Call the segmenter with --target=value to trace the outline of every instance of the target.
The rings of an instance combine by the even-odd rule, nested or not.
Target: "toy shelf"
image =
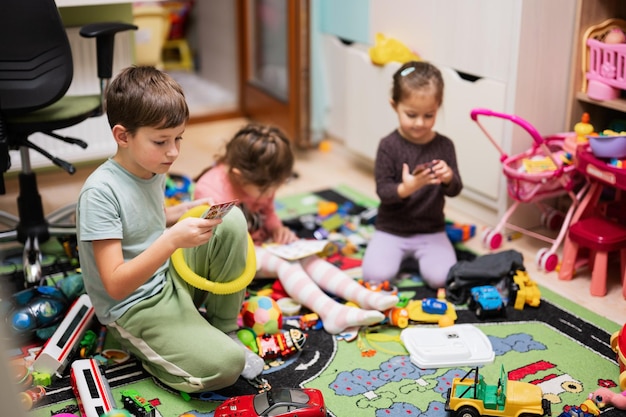
[[[626,99],[624,94],[613,100],[595,100],[587,96],[585,86],[586,76],[581,65],[587,46],[583,45],[585,32],[591,27],[609,19],[626,19],[626,2],[619,0],[578,0],[577,5],[578,6],[576,19],[574,25],[574,31],[572,51],[569,103],[569,107],[565,130],[571,130],[575,124],[581,120],[581,116],[585,112],[589,113],[591,123],[596,130],[605,129],[610,121],[618,119],[626,120]]]
[[[589,97],[586,93],[582,92],[577,92],[575,98],[580,101],[605,108],[615,110],[621,112],[626,113],[626,100],[624,99],[607,100],[601,101],[595,100]]]

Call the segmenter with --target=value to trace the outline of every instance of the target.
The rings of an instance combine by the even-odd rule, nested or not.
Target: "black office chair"
[[[18,216],[0,212],[0,223],[7,225],[10,229],[0,231],[0,242],[17,241],[24,245],[24,274],[27,285],[38,282],[41,277],[41,256],[39,245],[47,241],[52,236],[75,233],[75,224],[54,224],[74,210],[70,206],[45,218],[35,175],[31,168],[29,153],[31,148],[42,154],[70,174],[75,173],[75,166],[53,155],[27,139],[34,133],[40,132],[65,142],[87,148],[87,143],[79,139],[57,135],[54,131],[77,124],[90,117],[98,116],[103,113],[103,94],[112,75],[114,40],[115,34],[121,31],[138,29],[135,25],[117,22],[89,24],[81,28],[80,33],[83,37],[96,38],[97,60],[97,76],[100,80],[100,94],[88,96],[65,96],[73,77],[72,53],[66,32],[54,0],[0,0],[0,102],[0,195],[6,194],[4,175],[11,167],[10,150],[19,150],[21,162],[19,178]]]

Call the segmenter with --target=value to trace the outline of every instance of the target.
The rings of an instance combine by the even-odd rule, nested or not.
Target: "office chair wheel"
[[[554,253],[550,253],[548,248],[541,248],[536,255],[535,262],[538,268],[547,272],[554,271],[558,265],[559,262],[558,255]]]
[[[43,275],[42,270],[42,262],[43,256],[39,246],[38,237],[28,237],[24,245],[23,258],[23,268],[24,278],[27,284],[32,285],[39,283]]]
[[[19,217],[6,212],[0,212],[0,226],[4,226],[0,230],[0,242],[12,240],[15,238],[16,234],[15,230],[19,222]]]

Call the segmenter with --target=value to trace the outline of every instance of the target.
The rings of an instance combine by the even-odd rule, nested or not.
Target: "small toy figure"
[[[593,400],[600,409],[604,408],[608,406],[613,406],[618,409],[622,410],[626,410],[626,391],[618,393],[613,391],[607,388],[601,387],[596,389],[593,393],[589,395],[589,399]]]
[[[314,313],[310,313],[304,315],[300,317],[299,322],[300,328],[303,330],[318,330],[323,327],[320,319],[318,314]]]
[[[522,310],[526,304],[533,307],[539,307],[541,296],[540,290],[535,281],[532,280],[527,272],[523,270],[517,270],[513,276],[513,280],[510,285],[509,292],[509,305],[512,303],[515,309]]]
[[[256,342],[259,355],[265,360],[288,357],[299,351],[301,351],[307,339],[307,335],[298,329],[293,328],[288,331],[282,331],[279,333],[271,335],[267,334],[256,337]]]
[[[238,339],[249,349],[265,360],[280,358],[285,358],[294,354],[302,349],[307,339],[307,334],[298,329],[294,328],[287,330],[283,330],[275,334],[270,334],[256,335],[252,329],[244,327],[237,332]]]
[[[577,138],[577,144],[583,144],[588,142],[587,136],[593,133],[594,129],[593,125],[589,124],[590,118],[589,114],[585,112],[581,117],[581,121],[575,124],[574,128]]]
[[[567,405],[563,407],[563,411],[562,413],[557,416],[559,417],[592,417],[594,414],[583,411],[581,406],[571,405]]]
[[[98,337],[96,333],[92,330],[88,329],[80,341],[79,346],[79,354],[80,358],[88,358],[95,350],[96,345],[98,341]]]
[[[604,35],[603,42],[609,44],[618,44],[625,43],[626,41],[626,36],[622,30],[622,29],[616,27],[611,29]]]
[[[409,314],[407,309],[403,307],[396,306],[386,311],[387,323],[393,326],[403,329],[407,327],[409,323]]]

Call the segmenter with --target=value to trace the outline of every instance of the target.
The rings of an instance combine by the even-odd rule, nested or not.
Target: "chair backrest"
[[[0,0],[0,78],[0,114],[13,115],[29,112],[46,106],[62,98],[71,84],[73,74],[73,67],[71,49],[64,27],[54,0]]]

